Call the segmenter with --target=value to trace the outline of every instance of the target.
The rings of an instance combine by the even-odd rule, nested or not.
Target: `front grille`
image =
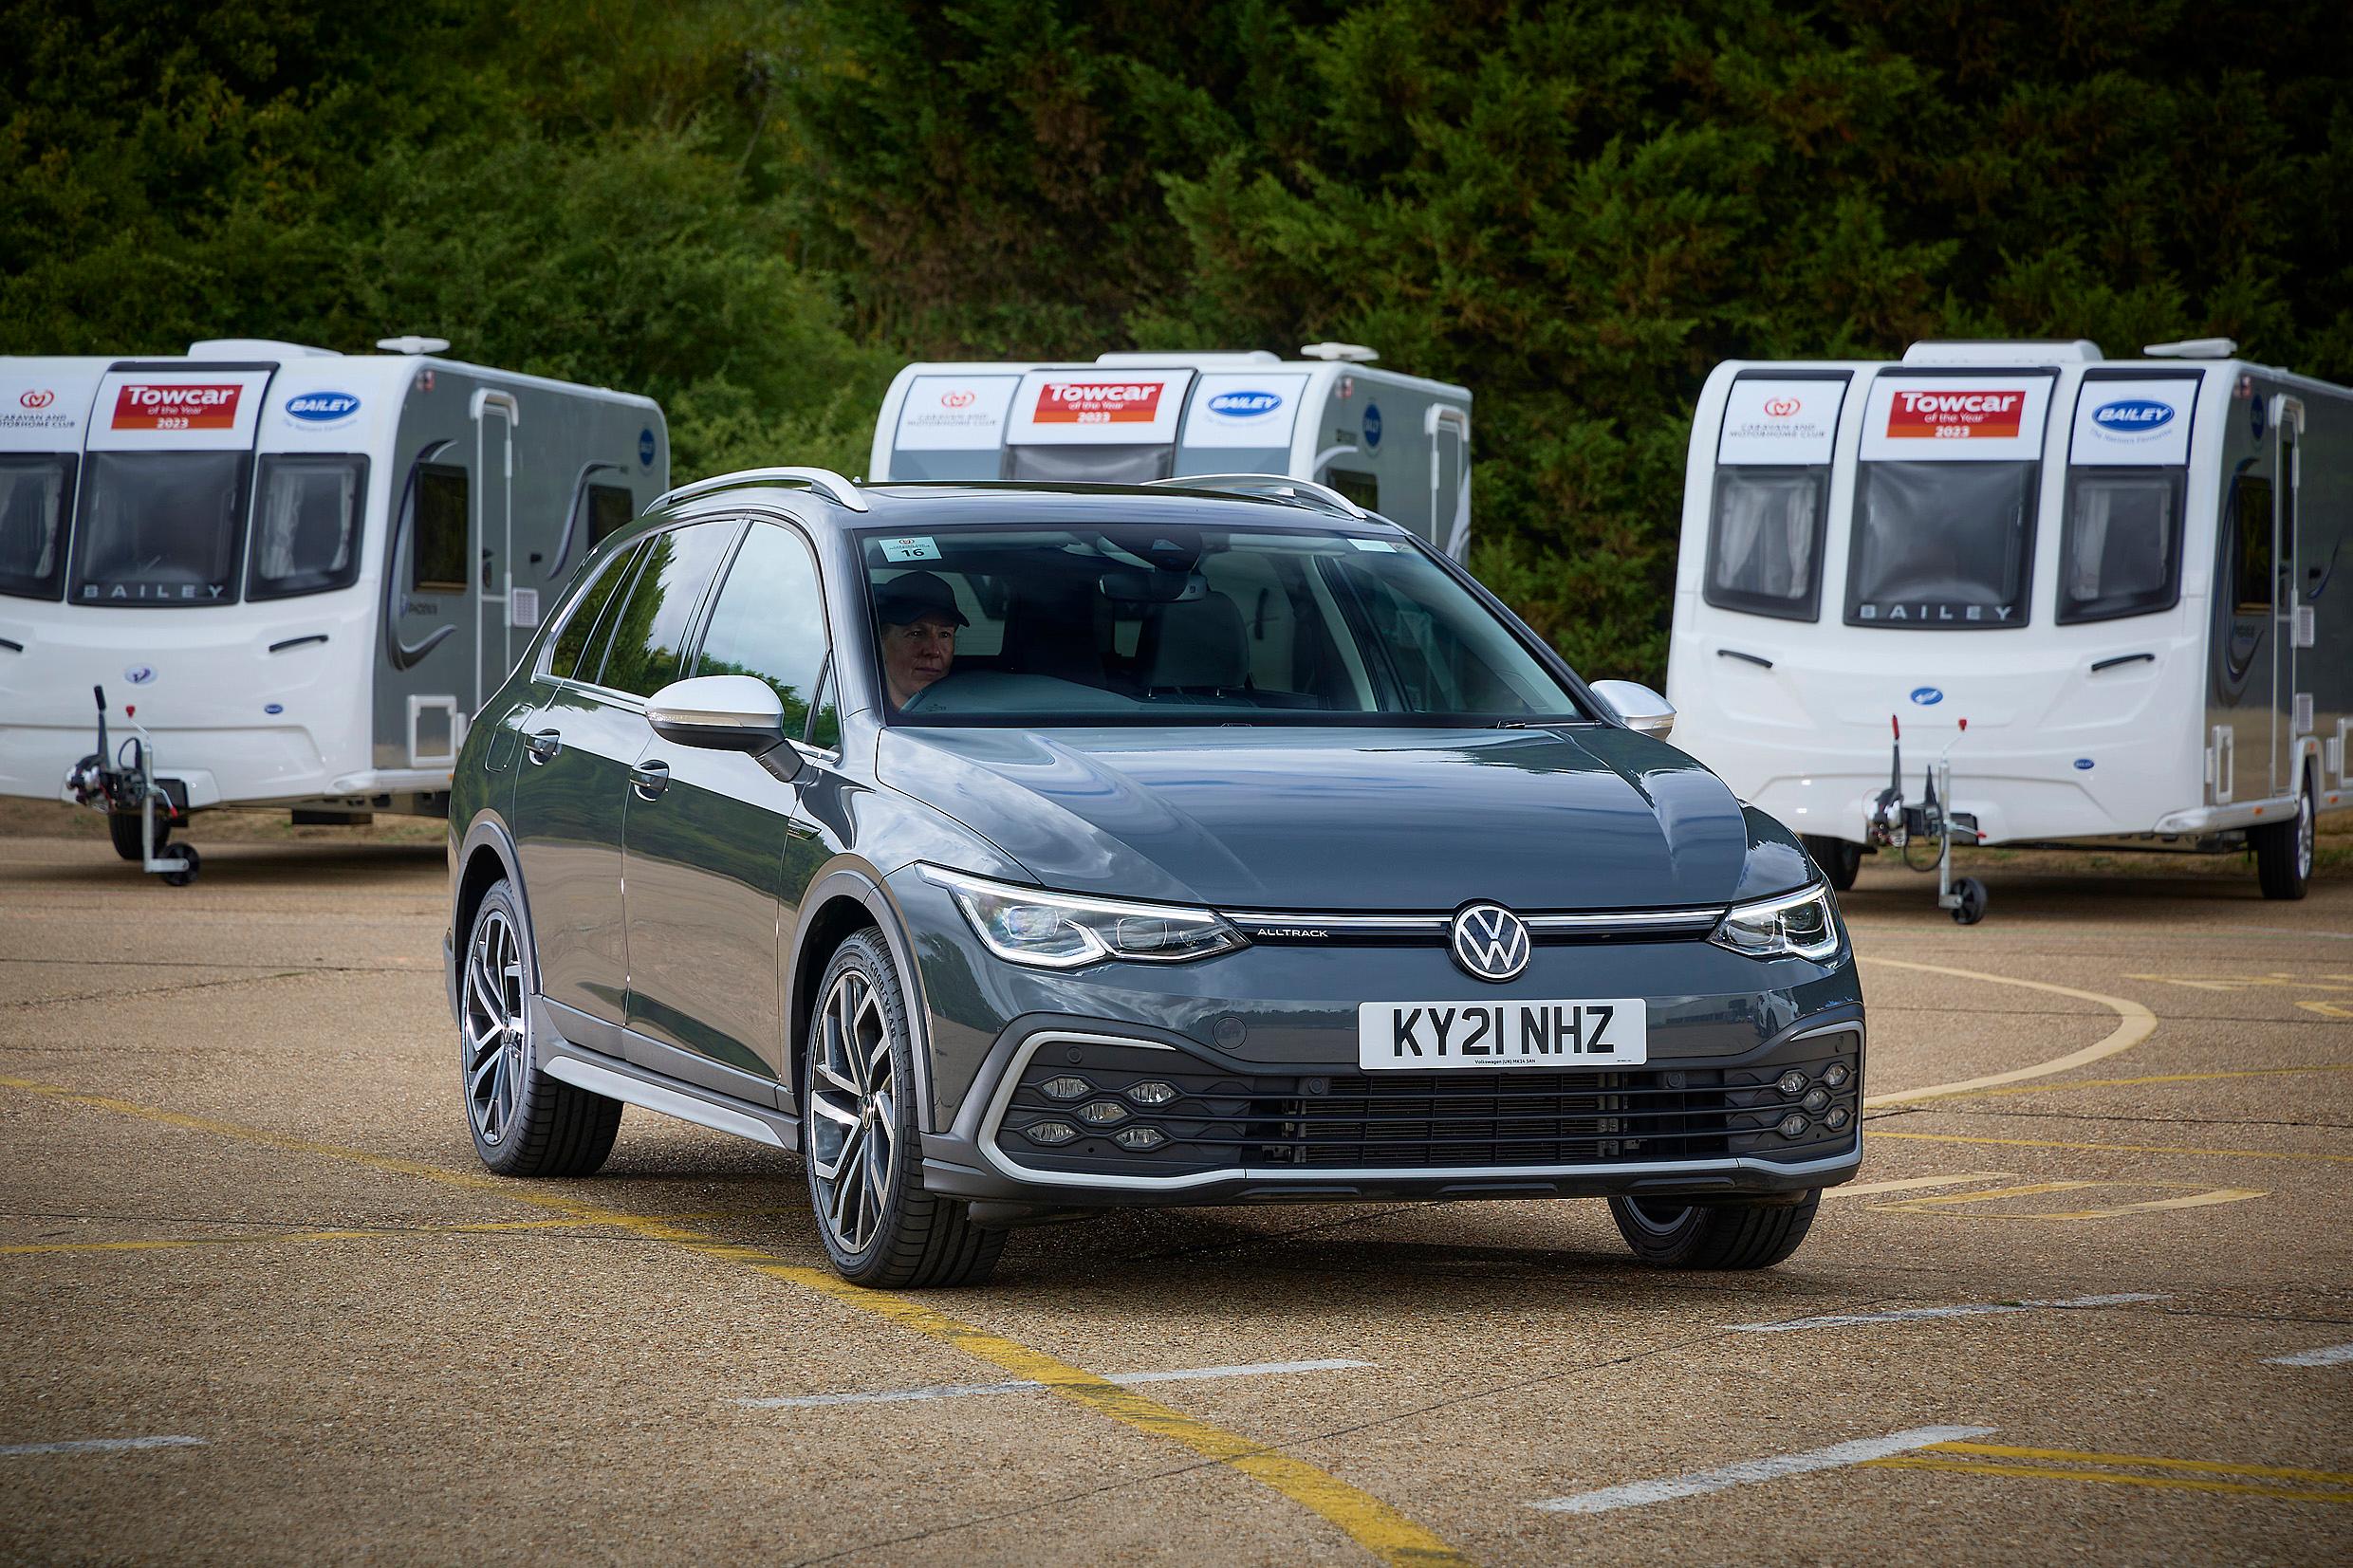
[[[1815,1059],[1745,1067],[1638,1069],[1597,1073],[1547,1070],[1234,1075],[1179,1053],[1100,1044],[1047,1045],[1034,1054],[1010,1098],[996,1139],[1015,1162],[1042,1171],[1165,1176],[1226,1169],[1443,1171],[1457,1169],[1682,1162],[1749,1155],[1793,1161],[1822,1156],[1851,1145],[1861,1093],[1859,1033],[1809,1041]],[[1788,1094],[1775,1081],[1795,1067],[1808,1083]],[[1844,1081],[1834,1090],[1822,1080],[1833,1062],[1843,1062]],[[1780,1128],[1794,1114],[1806,1123],[1796,1137]],[[1829,1102],[1806,1108],[1804,1098],[1819,1086]]]

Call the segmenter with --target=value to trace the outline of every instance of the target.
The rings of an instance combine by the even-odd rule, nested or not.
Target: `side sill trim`
[[[681,1088],[654,1082],[618,1063],[610,1065],[593,1061],[567,1045],[549,1051],[543,1064],[547,1075],[585,1090],[710,1129],[790,1152],[797,1148],[797,1134],[778,1117],[761,1115],[756,1107],[691,1093]]]

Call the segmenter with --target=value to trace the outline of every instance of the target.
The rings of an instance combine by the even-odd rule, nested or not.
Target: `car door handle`
[[[639,764],[631,769],[632,786],[640,799],[650,802],[655,800],[664,792],[670,780],[670,770],[667,765],[659,762]]]
[[[542,766],[558,755],[562,747],[562,739],[560,730],[548,729],[532,734],[527,741],[528,760],[535,766]]]

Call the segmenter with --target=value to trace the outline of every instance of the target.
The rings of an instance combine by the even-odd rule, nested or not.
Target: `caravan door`
[[[2247,802],[2276,797],[2285,728],[2280,710],[2288,673],[2282,655],[2281,612],[2285,606],[2292,618],[2292,591],[2283,568],[2282,522],[2275,484],[2277,445],[2258,442],[2254,453],[2239,462],[2224,494],[2218,546],[2207,770],[2210,798],[2214,803]]]
[[[514,663],[513,616],[510,611],[513,583],[512,556],[513,533],[512,502],[514,452],[518,409],[512,394],[484,388],[473,393],[471,407],[476,450],[475,538],[479,590],[476,602],[477,667],[472,710],[478,711],[487,696],[504,681]]]
[[[2275,576],[2275,618],[2281,672],[2275,705],[2276,721],[2272,796],[2293,796],[2300,786],[2299,757],[2302,737],[2314,729],[2313,700],[2308,688],[2310,663],[2301,651],[2314,646],[2316,612],[2298,589],[2303,580],[2299,544],[2301,450],[2305,430],[2305,409],[2300,399],[2283,396],[2273,401],[2276,537],[2280,562]]]

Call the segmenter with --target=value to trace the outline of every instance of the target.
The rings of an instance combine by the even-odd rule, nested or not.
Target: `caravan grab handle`
[[[2156,655],[2144,652],[2112,657],[2094,662],[2089,668],[2090,673],[2096,673],[2104,670],[2141,661],[2156,662]]]

